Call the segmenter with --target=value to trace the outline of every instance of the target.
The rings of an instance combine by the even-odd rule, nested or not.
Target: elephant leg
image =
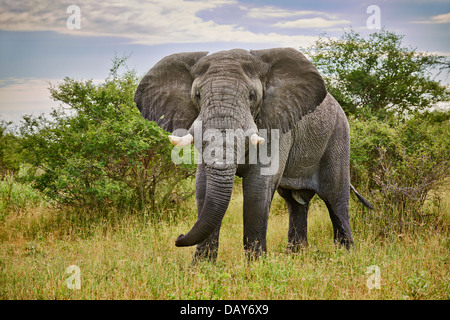
[[[334,239],[335,243],[345,246],[348,249],[353,246],[354,243],[350,227],[349,216],[349,200],[350,186],[341,192],[341,196],[337,199],[324,199],[326,206],[327,206],[332,223],[334,232]]]
[[[212,261],[210,262],[215,262],[217,258],[218,249],[219,245],[219,238],[220,224],[215,231],[208,238],[196,245],[196,251],[193,259],[193,263],[194,263],[200,260],[204,260],[206,259]]]
[[[308,247],[307,232],[307,215],[309,207],[309,203],[315,193],[313,190],[293,190],[278,188],[278,192],[285,200],[289,213],[288,245],[287,252],[299,252],[304,247]]]
[[[220,224],[213,233],[208,238],[196,245],[196,251],[193,259],[193,263],[198,262],[196,261],[207,259],[213,262],[217,259],[217,255],[219,243]],[[199,216],[202,211],[205,198],[206,186],[206,178],[204,166],[202,163],[197,166],[196,179],[196,194],[197,210]]]
[[[269,212],[272,199],[275,191],[275,187],[268,177],[261,176],[249,175],[243,179],[244,206],[244,235],[243,242],[245,251],[249,260],[254,259],[267,251],[266,242],[266,238]]]

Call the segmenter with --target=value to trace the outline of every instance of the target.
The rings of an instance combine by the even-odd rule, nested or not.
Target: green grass
[[[415,232],[393,234],[389,237],[379,237],[366,226],[358,204],[351,202],[351,219],[356,246],[350,251],[334,246],[332,238],[332,227],[325,205],[314,199],[308,222],[309,247],[299,254],[286,255],[288,217],[282,201],[277,195],[274,201],[268,228],[268,255],[248,264],[242,248],[242,191],[237,187],[222,225],[218,261],[214,264],[207,262],[191,265],[194,248],[175,248],[174,241],[177,236],[188,231],[196,219],[194,198],[184,204],[185,218],[156,223],[147,216],[115,213],[101,214],[82,209],[59,209],[34,203],[29,207],[7,211],[0,222],[0,298],[5,299],[450,299],[448,213],[444,207],[441,213],[440,227],[419,226]],[[69,289],[65,280],[71,276],[64,272],[71,264],[80,267],[81,289]],[[368,267],[374,265],[380,268],[380,289],[369,289],[366,284],[369,278]]]
[[[2,180],[0,180],[0,221],[4,218],[7,212],[12,211],[17,212],[23,210],[28,207],[32,206],[37,207],[41,206],[47,201],[44,196],[43,196],[29,185],[27,184],[17,182],[12,175],[8,175]]]

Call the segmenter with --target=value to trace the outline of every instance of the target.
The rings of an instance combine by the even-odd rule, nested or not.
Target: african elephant
[[[176,247],[197,245],[194,260],[203,257],[216,260],[220,227],[231,197],[235,175],[242,177],[243,197],[244,249],[251,256],[266,252],[266,235],[270,206],[276,189],[284,199],[289,211],[288,250],[297,251],[307,243],[307,213],[310,200],[316,194],[326,203],[334,230],[334,238],[337,243],[350,247],[353,243],[348,211],[350,189],[354,190],[361,202],[370,207],[369,203],[351,187],[349,172],[349,126],[342,108],[327,91],[323,80],[316,68],[304,55],[291,47],[249,51],[237,49],[209,54],[205,52],[194,52],[173,54],[162,59],[143,77],[136,91],[135,102],[143,117],[155,122],[167,131],[176,133],[169,137],[174,145],[185,146],[195,142],[196,149],[204,150],[214,141],[221,141],[222,145],[209,155],[209,162],[200,151],[196,177],[196,195],[198,220],[186,235],[180,235],[175,242]],[[258,160],[252,163],[248,161],[251,153],[263,146],[270,148],[276,143],[277,147],[271,151],[272,160],[277,162],[276,171],[261,173],[272,164]],[[237,156],[237,144],[223,139],[231,130],[242,131],[244,158]],[[228,162],[213,156],[222,152],[227,155]],[[183,129],[183,136],[177,136],[176,129]],[[208,135],[208,131],[215,132],[215,139]],[[202,139],[195,139],[197,135],[203,135]],[[262,131],[266,132],[265,137],[260,136]]]

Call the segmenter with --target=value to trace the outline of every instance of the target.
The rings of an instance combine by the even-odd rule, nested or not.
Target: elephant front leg
[[[207,259],[213,262],[217,260],[217,256],[219,244],[219,240],[220,224],[213,233],[207,238],[203,241],[197,244],[195,254],[193,260],[193,264],[200,260],[204,260]],[[204,166],[202,163],[197,166],[196,179],[196,193],[197,211],[199,216],[203,208],[206,190],[206,178]]]
[[[245,251],[249,260],[256,258],[267,251],[266,240],[267,229],[270,206],[275,189],[270,182],[260,176],[261,177],[248,177],[243,179],[244,205],[244,215],[243,219],[244,227],[244,233],[243,242]]]
[[[219,237],[220,225],[208,238],[196,245],[196,251],[193,259],[193,263],[197,263],[195,262],[206,259],[212,262],[215,262],[217,258],[219,243]]]

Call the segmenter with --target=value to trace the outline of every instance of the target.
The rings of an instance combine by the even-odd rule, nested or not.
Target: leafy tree
[[[66,78],[63,83],[50,88],[52,98],[63,103],[51,113],[51,118],[26,116],[20,129],[28,162],[40,169],[42,173],[31,175],[35,186],[60,203],[66,203],[103,208],[111,206],[128,209],[142,209],[149,208],[154,211],[168,203],[178,184],[183,180],[193,175],[193,168],[189,166],[176,166],[171,160],[171,146],[167,138],[168,134],[155,124],[144,119],[136,108],[133,99],[138,80],[134,71],[127,70],[122,75],[117,71],[125,63],[126,58],[115,58],[109,76],[103,83],[95,84],[92,80],[82,81]]]
[[[402,44],[403,36],[382,29],[380,32],[372,33],[366,38],[354,31],[346,32],[338,39],[321,37],[307,52],[314,63],[324,76],[330,93],[336,98],[348,114],[365,115],[374,115],[381,119],[393,114],[402,115],[409,114],[413,111],[424,110],[439,101],[446,101],[450,98],[448,89],[438,81],[432,79],[432,70],[441,71],[448,68],[448,62],[445,57],[417,51]]]

